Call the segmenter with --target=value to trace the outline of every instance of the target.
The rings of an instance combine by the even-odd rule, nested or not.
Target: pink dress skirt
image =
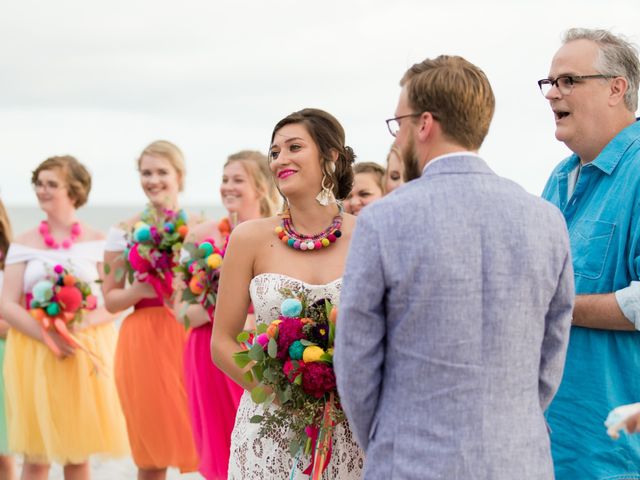
[[[200,458],[199,471],[208,480],[227,479],[227,474],[230,451],[231,436],[239,402],[244,390],[229,378],[212,363],[210,351],[210,343],[213,323],[209,322],[190,331],[185,350],[185,380],[196,448]]]

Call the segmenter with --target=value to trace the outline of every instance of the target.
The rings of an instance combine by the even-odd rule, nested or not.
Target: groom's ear
[[[423,142],[428,140],[429,138],[433,136],[434,124],[434,119],[433,115],[429,112],[423,112],[418,119],[418,128],[417,135],[419,140]]]

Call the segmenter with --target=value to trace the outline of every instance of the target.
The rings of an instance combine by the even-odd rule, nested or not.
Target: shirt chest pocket
[[[570,237],[571,242],[574,270],[575,275],[594,280],[598,279],[602,276],[615,229],[615,224],[607,222],[592,220],[582,220],[573,227]]]

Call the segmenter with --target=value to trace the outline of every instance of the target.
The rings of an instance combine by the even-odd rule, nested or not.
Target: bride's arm
[[[232,379],[248,391],[256,385],[246,381],[243,374],[250,366],[243,370],[236,365],[233,359],[233,354],[241,349],[235,337],[243,330],[247,317],[247,313],[250,301],[249,292],[249,284],[253,276],[254,244],[256,240],[256,226],[249,222],[240,225],[234,229],[229,242],[223,263],[217,299],[215,318],[211,343],[212,358],[216,365]]]

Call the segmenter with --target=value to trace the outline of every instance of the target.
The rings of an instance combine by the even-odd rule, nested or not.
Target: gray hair
[[[640,81],[640,62],[637,48],[622,36],[613,34],[607,30],[601,29],[571,28],[565,34],[563,40],[564,44],[572,41],[584,39],[596,43],[599,48],[599,57],[594,66],[600,73],[624,77],[628,83],[628,88],[624,96],[624,101],[628,110],[635,113],[638,106],[638,93]]]

